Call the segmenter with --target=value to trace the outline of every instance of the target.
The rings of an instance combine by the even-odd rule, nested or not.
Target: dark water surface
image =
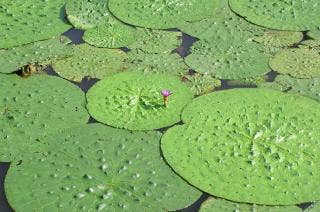
[[[10,165],[10,163],[0,163],[0,212],[9,212],[13,211],[13,210],[8,203],[6,199],[4,188],[4,182],[5,176]],[[183,34],[182,39],[182,45],[175,50],[181,57],[186,57],[190,52],[190,48],[198,39],[188,35]],[[71,39],[74,44],[79,44],[84,43],[82,37],[85,31],[75,29],[71,29],[63,34]],[[187,208],[178,211],[180,212],[194,212],[198,211],[201,205],[210,195],[204,193],[197,201]],[[80,83],[72,82],[81,88],[85,92],[87,92],[91,86],[95,84],[99,79],[94,79],[84,78]],[[235,87],[229,87],[226,80],[222,80],[222,85],[221,90],[230,89]],[[268,78],[268,81],[273,81],[277,74],[275,72],[271,72],[267,74]],[[59,75],[49,66],[46,70],[47,74],[57,76]],[[300,208],[305,209],[311,205],[311,203],[305,203],[299,205]],[[91,117],[87,123],[95,123],[96,121]],[[127,52],[129,50],[126,48],[122,49]],[[190,71],[191,75],[193,72],[191,69]],[[165,129],[159,131],[165,131]],[[184,194],[187,195],[189,194]]]

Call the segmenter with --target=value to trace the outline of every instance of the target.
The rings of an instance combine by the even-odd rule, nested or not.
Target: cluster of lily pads
[[[212,196],[201,205],[200,211],[303,211],[297,204],[314,202],[307,211],[319,211],[320,189],[319,185],[320,173],[320,21],[318,0],[301,0],[289,1],[267,0],[59,0],[52,1],[34,0],[1,0],[0,8],[0,162],[11,162],[5,181],[6,198],[15,211],[172,211],[188,207],[205,192]],[[60,35],[72,27],[83,30],[83,43],[76,45],[67,37]],[[179,56],[178,51],[187,35],[197,38],[186,57]],[[85,93],[77,85],[85,78],[92,78],[98,81]],[[52,66],[57,76],[47,75],[45,69]],[[224,90],[225,86],[237,88]],[[270,79],[270,73],[276,76]]]

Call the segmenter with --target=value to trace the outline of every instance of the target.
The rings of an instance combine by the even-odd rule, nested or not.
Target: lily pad
[[[302,32],[284,31],[268,30],[261,36],[257,36],[254,38],[254,42],[255,41],[262,44],[264,48],[267,53],[273,54],[282,49],[286,47],[288,47],[298,43],[303,39],[303,34]]]
[[[125,0],[109,0],[109,9],[116,17],[125,22],[134,25],[148,28],[161,29],[165,29],[174,28],[185,21],[194,21],[201,20],[212,15],[214,10],[218,5],[219,1],[213,0],[160,0],[133,0],[129,1]]]
[[[57,59],[63,58],[68,56],[72,54],[72,50],[73,46],[71,45],[67,45],[68,40],[63,37],[59,38],[55,38],[47,40],[41,41],[5,50],[0,50],[0,62],[1,66],[0,73],[10,73],[16,71],[26,65],[31,64],[36,64],[45,66]]]
[[[172,125],[180,121],[180,117],[183,107],[191,100],[193,96],[190,90],[176,77],[165,74],[146,74],[139,72],[127,72],[114,75],[108,78],[102,80],[97,83],[88,91],[87,96],[88,103],[87,108],[94,119],[101,122],[115,127],[133,130],[149,130],[158,129]],[[163,98],[160,92],[165,89],[169,90],[172,94],[169,98],[167,106],[164,105]]]
[[[226,212],[236,212],[234,211],[241,212],[246,212],[250,211],[259,212],[300,212],[302,211],[299,207],[295,206],[271,206],[253,205],[241,203],[232,202],[227,200],[211,198],[207,200],[201,205],[200,212],[217,212],[221,211]]]
[[[84,30],[96,27],[96,26],[105,25],[114,20],[115,19],[108,9],[108,0],[68,0],[65,7],[66,9],[67,17],[69,21],[75,28],[84,29]]]
[[[304,48],[309,48],[316,51],[320,54],[320,40],[304,40],[304,41],[300,43],[302,44],[298,46]]]
[[[316,40],[320,40],[320,30],[313,30],[308,32],[307,31],[307,35],[311,38]]]
[[[293,48],[291,49],[287,49],[280,51],[271,59],[269,63],[271,68],[279,73],[283,74],[287,74],[297,78],[305,78],[320,77],[320,57],[319,53],[315,50],[308,48]]]
[[[220,88],[221,86],[221,82],[220,80],[215,78],[210,75],[206,74],[202,74],[196,73],[191,76],[189,75],[183,76],[184,80],[184,81],[186,84],[196,96],[203,95],[213,91],[217,88]]]
[[[248,78],[233,80],[229,80],[225,83],[230,87],[256,87],[263,83],[265,83],[267,81],[268,77],[267,75],[263,75],[263,76]]]
[[[311,206],[306,209],[305,211],[308,212],[316,212],[320,211],[320,206],[319,202],[314,203],[312,206]]]
[[[27,0],[1,0],[0,13],[0,48],[9,48],[41,40],[49,39],[62,33],[71,27],[65,21],[63,12],[64,0],[45,1],[41,0],[25,1]]]
[[[320,101],[320,78],[303,79],[299,79],[291,77],[287,75],[279,75],[275,78],[275,82],[267,82],[259,84],[259,87],[269,88],[291,93],[297,93],[301,95],[307,96],[309,97]]]
[[[269,72],[268,61],[268,56],[260,50],[260,46],[256,43],[249,41],[239,42],[230,40],[228,45],[216,43],[210,43],[202,41],[199,41],[195,43],[191,50],[191,54],[186,57],[185,60],[186,64],[191,68],[201,73],[207,73],[212,75],[220,79],[238,79],[250,77],[260,76],[268,72]]]
[[[253,23],[267,28],[280,30],[299,31],[304,31],[308,30],[317,29],[320,25],[320,17],[318,14],[320,7],[318,0],[307,0],[309,1],[301,0],[289,1],[267,0],[229,0],[229,4],[231,9],[247,20]]]
[[[169,53],[164,53],[154,54],[146,53],[140,50],[133,50],[128,53],[128,59],[126,64],[127,68],[127,69],[135,71],[141,71],[147,73],[164,73],[168,74],[177,75],[185,74],[189,69],[186,65],[181,57],[177,54],[168,52]]]
[[[72,56],[64,59],[58,60],[53,63],[53,67],[56,72],[61,76],[67,79],[74,81],[81,81],[83,77],[87,76],[91,78],[98,78],[100,79],[114,74],[123,71],[125,68],[125,61],[127,58],[126,54],[120,50],[109,49],[103,48],[98,48],[85,44],[83,44],[74,46],[74,51]]]
[[[183,33],[174,31],[154,30],[142,28],[138,28],[138,31],[139,37],[135,42],[128,46],[128,48],[133,49],[138,49],[142,50],[147,53],[163,53],[170,52],[174,50],[181,45],[182,39],[182,34]]]
[[[171,211],[188,206],[200,196],[201,192],[189,185],[172,171],[165,163],[161,157],[159,149],[159,142],[161,134],[156,132],[131,132],[112,128],[98,124],[90,124],[81,126],[50,137],[47,141],[48,145],[46,156],[34,156],[25,160],[19,165],[12,164],[6,177],[5,184],[6,195],[12,207],[17,211],[32,211],[36,210],[47,211],[115,211],[125,210],[130,211]]]
[[[39,151],[38,147],[43,143],[41,138],[51,133],[69,127],[88,122],[89,116],[85,108],[85,95],[78,87],[67,81],[60,78],[46,75],[37,75],[27,78],[22,78],[15,75],[8,75],[0,74],[0,94],[1,98],[0,103],[0,162],[8,162],[21,159],[26,153]]]
[[[184,109],[182,119],[185,125],[172,127],[162,136],[162,152],[169,165],[181,176],[197,188],[215,196],[238,202],[251,203],[266,205],[290,205],[319,200],[320,190],[318,186],[320,175],[319,165],[320,157],[319,153],[320,149],[320,103],[309,98],[292,94],[285,94],[276,90],[251,88],[249,89],[234,89],[216,92],[197,98]]]
[[[106,25],[97,26],[97,27],[86,30],[83,37],[84,41],[90,44],[91,45],[98,47],[111,48],[116,48],[125,47],[133,43],[134,43],[137,38],[137,30],[133,27],[116,20],[113,21]]]

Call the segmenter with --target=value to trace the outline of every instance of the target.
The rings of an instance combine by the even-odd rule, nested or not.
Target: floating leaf
[[[308,212],[318,212],[320,210],[320,206],[319,202],[314,203],[312,206],[311,206],[306,209],[305,211]]]
[[[259,86],[260,87],[270,88],[287,92],[293,93],[297,93],[301,95],[307,96],[320,101],[320,78],[303,79],[299,79],[291,77],[287,75],[279,75],[275,78],[275,82],[270,82],[260,83]]]
[[[161,29],[165,29],[174,28],[185,21],[196,21],[212,15],[212,11],[217,7],[219,1],[211,0],[168,0],[164,1],[156,0],[133,0],[129,1],[125,0],[109,0],[109,9],[116,17],[125,22],[134,25],[149,28]]]
[[[37,41],[51,38],[60,34],[70,28],[70,25],[66,24],[64,20],[63,7],[65,0],[59,0],[50,1],[36,0],[29,1],[21,0],[1,0],[0,11],[0,48],[9,48]]]
[[[88,103],[87,108],[94,119],[111,126],[133,130],[149,130],[163,128],[174,124],[180,121],[180,115],[183,108],[193,97],[191,91],[176,77],[165,74],[145,74],[138,72],[128,72],[118,74],[102,80],[97,83],[88,91],[87,96]],[[167,106],[164,106],[163,98],[160,92],[165,89],[172,93],[169,98]]]
[[[240,79],[236,80],[229,80],[225,83],[229,86],[232,87],[256,87],[262,83],[266,82],[266,81],[268,78],[268,76],[266,75],[262,76],[249,78]]]
[[[133,27],[125,24],[119,21],[114,20],[110,23],[106,25],[98,26],[97,27],[86,30],[83,37],[84,41],[92,45],[97,47],[112,48],[116,48],[125,47],[133,43],[134,43],[137,38],[137,30]]]
[[[288,74],[293,77],[300,78],[305,78],[320,77],[320,56],[318,52],[312,49],[308,48],[293,48],[291,49],[287,49],[280,51],[271,59],[269,63],[271,68],[279,73],[284,74]]]
[[[147,53],[163,53],[170,52],[174,50],[178,47],[179,47],[182,41],[181,39],[182,35],[182,33],[173,31],[155,30],[140,28],[138,28],[138,30],[139,38],[132,44],[128,46],[128,48],[133,49],[138,49],[142,50]]]
[[[320,157],[319,153],[320,149],[320,104],[312,99],[297,95],[284,93],[268,89],[235,89],[216,92],[197,98],[184,109],[181,120],[186,124],[170,128],[162,138],[162,152],[169,165],[181,176],[193,185],[210,194],[238,202],[272,205],[289,205],[318,200],[320,195],[320,190],[318,186],[320,175],[319,165]]]
[[[137,71],[141,71],[147,73],[163,73],[175,75],[179,75],[183,74],[187,72],[189,68],[186,65],[181,57],[177,54],[168,52],[169,53],[164,53],[154,54],[146,53],[140,50],[133,50],[135,51],[131,51],[128,53],[127,68],[130,70]]]
[[[48,138],[47,154],[43,156],[34,156],[25,160],[19,165],[12,164],[6,177],[5,186],[7,197],[12,207],[17,211],[32,211],[36,210],[47,211],[117,211],[121,210],[134,211],[171,211],[188,206],[200,196],[201,192],[190,186],[172,171],[165,163],[161,157],[159,149],[159,142],[161,134],[156,132],[131,132],[112,128],[98,124],[90,124],[68,130]]]
[[[53,67],[56,72],[61,76],[67,79],[74,81],[81,81],[83,77],[88,76],[92,78],[98,78],[100,79],[122,71],[125,69],[125,61],[127,58],[126,54],[120,50],[109,49],[103,48],[98,48],[85,44],[76,45],[72,56],[64,59],[58,60],[53,63]]]
[[[220,79],[238,79],[250,77],[260,76],[268,72],[269,72],[268,61],[267,55],[263,53],[260,49],[259,45],[255,43],[250,41],[240,42],[230,40],[228,45],[217,43],[210,43],[202,41],[195,43],[191,50],[191,54],[186,57],[185,60],[186,64],[191,68],[201,73],[207,73],[212,75]]]
[[[298,31],[302,31],[315,29],[319,27],[320,23],[320,16],[318,15],[320,8],[318,0],[307,0],[309,1],[301,0],[289,1],[267,0],[229,0],[229,4],[231,9],[247,20],[255,24],[268,28],[280,30]]]
[[[1,74],[0,77],[0,133],[0,162],[6,162],[22,159],[25,153],[39,151],[39,145],[43,144],[41,138],[53,132],[76,125],[88,122],[89,116],[85,108],[85,97],[83,92],[77,87],[71,83],[60,78],[46,75],[37,75],[27,78],[21,78],[15,75],[9,76]]]
[[[242,212],[250,211],[259,212],[300,212],[302,211],[299,207],[295,206],[271,206],[253,205],[228,201],[223,199],[218,199],[210,198],[207,200],[201,205],[200,212],[217,212],[221,211],[226,212],[233,212],[237,211]]]
[[[210,75],[206,74],[201,74],[197,73],[190,76],[191,75],[187,75],[183,77],[186,84],[191,90],[194,94],[195,95],[202,95],[211,92],[215,89],[221,87],[221,82],[220,80],[215,78]]]
[[[57,59],[63,58],[68,56],[72,54],[72,50],[73,46],[71,45],[67,45],[65,41],[61,41],[65,38],[58,39],[60,38],[55,38],[47,40],[40,41],[22,46],[16,47],[6,50],[0,50],[0,60],[1,68],[0,73],[10,73],[16,71],[26,65],[31,64],[36,64],[45,66]]]
[[[307,31],[307,35],[311,38],[316,40],[320,40],[320,30],[313,30],[308,32]]]
[[[65,7],[66,9],[67,17],[70,22],[75,28],[84,29],[88,29],[93,28],[97,26],[103,25],[107,25],[107,24],[115,19],[110,12],[108,8],[108,0],[68,0]]]

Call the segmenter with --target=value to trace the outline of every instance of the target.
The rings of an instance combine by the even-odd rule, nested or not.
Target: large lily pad
[[[160,133],[152,132],[131,132],[112,128],[98,124],[91,124],[68,130],[63,133],[51,136],[48,140],[47,155],[40,157],[32,157],[27,160],[23,160],[22,164],[11,166],[6,177],[5,186],[7,197],[12,207],[17,211],[32,211],[36,210],[47,211],[119,211],[123,210],[130,211],[164,211],[180,209],[189,205],[201,195],[199,191],[189,185],[173,172],[165,163],[161,157],[159,147]]]
[[[268,61],[268,56],[261,51],[259,45],[253,42],[249,41],[238,42],[235,40],[230,40],[228,44],[212,43],[202,41],[198,41],[192,48],[191,51],[192,53],[185,58],[186,64],[193,69],[201,73],[206,73],[211,74],[216,77],[220,79],[238,79],[250,77],[260,76],[268,72],[269,72]]]
[[[101,122],[115,127],[133,130],[149,130],[163,128],[174,124],[180,121],[180,115],[183,108],[193,97],[191,91],[176,77],[165,74],[146,74],[139,72],[127,72],[118,74],[102,80],[97,83],[88,91],[87,96],[88,103],[87,107],[92,117]],[[170,90],[172,94],[169,98],[167,107],[164,105],[161,90]]]
[[[114,20],[114,18],[110,12],[109,13],[108,4],[108,0],[68,0],[65,7],[66,9],[67,17],[71,24],[75,27],[81,29],[88,29],[96,27],[96,26],[105,25]]]
[[[229,0],[229,4],[231,9],[251,22],[268,28],[280,30],[298,31],[302,31],[314,29],[318,28],[320,25],[320,17],[318,14],[320,7],[318,0],[307,0],[309,1],[301,0],[289,1],[267,0]]]
[[[307,32],[307,35],[311,38],[316,40],[320,40],[320,30],[318,29],[319,30],[314,30]]]
[[[128,58],[126,66],[127,66],[127,69],[135,71],[141,71],[147,73],[164,73],[168,74],[177,75],[185,74],[190,69],[186,65],[183,60],[178,54],[169,52],[165,53],[154,54],[146,53],[140,50],[133,50],[135,51],[130,51],[128,54]]]
[[[182,34],[183,33],[174,31],[154,30],[142,28],[138,28],[138,30],[139,38],[132,44],[128,46],[128,48],[133,49],[138,49],[142,50],[147,53],[163,53],[170,52],[174,50],[178,47],[179,47],[182,41]]]
[[[116,17],[125,22],[134,25],[149,28],[161,29],[165,29],[174,28],[185,21],[195,21],[200,20],[213,14],[213,10],[218,6],[219,1],[215,0],[147,0],[133,0],[129,1],[125,0],[109,0],[109,9]]]
[[[258,84],[259,87],[263,87],[268,88],[284,91],[284,92],[297,93],[301,95],[307,96],[320,101],[320,78],[303,79],[299,79],[291,77],[287,75],[280,75],[275,78],[274,82],[267,82]]]
[[[119,50],[110,49],[102,48],[98,48],[85,44],[74,46],[74,51],[72,56],[64,59],[58,60],[53,63],[53,67],[56,72],[61,76],[67,79],[74,81],[81,81],[83,77],[87,76],[93,78],[98,78],[100,79],[122,71],[125,69],[125,61],[127,57],[123,51]]]
[[[182,115],[184,125],[171,128],[162,136],[162,152],[167,161],[177,173],[193,185],[210,194],[238,202],[252,203],[270,205],[288,205],[319,200],[320,190],[318,186],[320,175],[319,165],[320,157],[318,153],[320,149],[320,103],[309,98],[292,94],[285,94],[281,92],[268,89],[255,89],[235,89],[217,92],[199,97],[186,107]]]
[[[250,212],[248,211],[257,212],[300,212],[302,211],[299,207],[295,206],[271,206],[253,205],[233,202],[222,199],[219,199],[211,198],[207,200],[201,205],[200,212],[236,212],[234,211],[241,212]]]
[[[8,48],[16,46],[50,38],[58,35],[67,30],[70,26],[64,20],[63,7],[65,0],[59,0],[50,1],[36,0],[30,1],[22,0],[1,0],[0,13],[0,48]]]
[[[24,45],[25,46],[16,47],[6,50],[0,50],[0,62],[1,66],[0,73],[10,73],[16,71],[26,65],[30,64],[47,65],[54,61],[54,60],[66,57],[72,54],[72,45],[67,45],[67,40],[63,37],[59,38],[55,38],[47,40],[35,42],[35,43]]]
[[[273,70],[278,72],[282,74],[288,74],[294,77],[299,78],[305,78],[320,77],[320,57],[319,53],[315,50],[310,48],[293,48],[291,49],[286,49],[278,52],[270,61],[270,66]]]
[[[116,48],[125,47],[133,43],[134,43],[137,38],[137,30],[133,27],[116,20],[114,20],[109,23],[109,24],[98,26],[97,27],[86,30],[83,37],[84,41],[90,44],[91,45],[98,47],[111,48]]]
[[[21,159],[25,153],[39,151],[38,147],[43,143],[41,138],[53,132],[82,123],[87,123],[89,116],[85,108],[85,97],[83,92],[77,87],[71,83],[60,78],[46,75],[39,75],[26,78],[21,78],[15,75],[9,76],[1,74],[0,77],[0,133],[0,162],[6,162]]]

